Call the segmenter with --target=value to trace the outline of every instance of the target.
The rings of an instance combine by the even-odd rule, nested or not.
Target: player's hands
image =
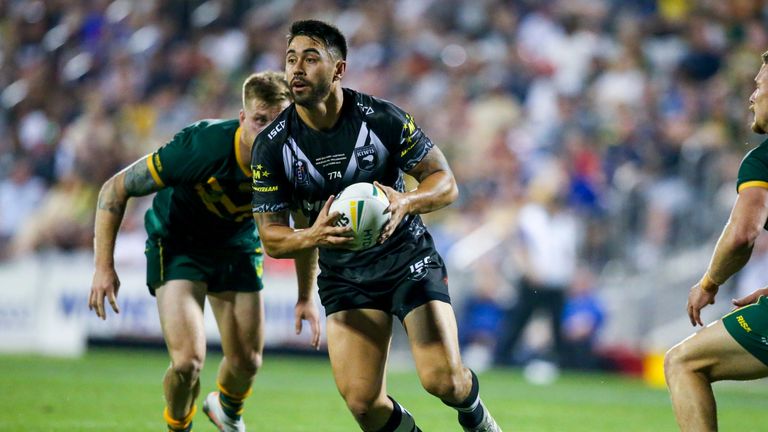
[[[374,181],[374,185],[381,189],[384,192],[388,199],[390,204],[384,212],[389,212],[391,213],[389,221],[384,225],[377,243],[383,243],[392,235],[402,220],[410,211],[410,200],[405,193],[401,193],[390,187],[383,185],[376,181]]]
[[[299,335],[302,330],[304,320],[308,321],[311,329],[312,335],[311,345],[316,349],[319,349],[320,343],[321,328],[320,325],[320,316],[317,308],[313,300],[300,300],[296,302],[295,311],[295,326],[296,334]]]
[[[354,240],[352,227],[347,226],[338,227],[336,224],[342,215],[338,212],[329,213],[330,207],[334,200],[334,196],[331,196],[326,202],[311,228],[315,246],[330,248],[348,248]]]
[[[768,296],[768,288],[762,288],[755,291],[745,296],[738,299],[732,299],[731,302],[735,307],[734,309],[749,305],[754,303],[758,300],[760,296]]]
[[[715,303],[715,297],[719,288],[716,287],[707,291],[701,288],[701,283],[696,283],[690,290],[687,305],[687,311],[691,324],[695,327],[697,324],[703,326],[700,315],[700,311],[706,306]]]
[[[88,305],[90,310],[95,310],[96,315],[103,320],[107,319],[104,304],[104,299],[107,298],[114,312],[119,313],[119,307],[117,303],[117,297],[120,285],[120,281],[113,267],[108,269],[97,269],[94,275],[90,292]]]

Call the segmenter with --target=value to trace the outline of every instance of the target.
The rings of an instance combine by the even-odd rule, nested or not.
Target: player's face
[[[316,105],[326,99],[330,93],[337,65],[337,62],[331,54],[322,43],[306,36],[296,36],[290,43],[286,52],[286,62],[285,66],[286,78],[289,82],[292,95],[297,105],[306,106]]]
[[[753,121],[751,127],[753,131],[759,134],[766,134],[768,131],[768,67],[763,65],[755,78],[756,88],[750,97],[750,110],[754,115]]]
[[[246,103],[246,104],[240,112],[240,123],[242,128],[243,140],[247,143],[252,144],[258,134],[278,116],[290,104],[288,100],[276,105],[269,105],[258,99],[253,99]]]

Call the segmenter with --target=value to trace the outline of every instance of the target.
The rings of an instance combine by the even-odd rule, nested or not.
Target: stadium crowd
[[[408,110],[451,161],[461,193],[459,203],[428,218],[439,249],[463,272],[451,289],[502,303],[525,272],[515,259],[521,241],[518,226],[538,223],[520,221],[521,209],[553,202],[576,224],[575,253],[560,281],[565,290],[585,272],[598,273],[611,261],[636,271],[648,270],[671,252],[711,237],[722,225],[733,198],[738,161],[757,138],[746,133],[749,113],[744,109],[762,53],[768,46],[768,9],[762,1],[610,0],[380,0],[353,2],[346,0],[138,0],[0,0],[0,260],[49,248],[91,249],[95,202],[99,187],[112,172],[170,140],[171,134],[199,118],[235,118],[239,105],[239,83],[252,71],[283,68],[286,27],[292,20],[312,17],[332,22],[348,35],[350,63],[344,85],[387,99]],[[143,214],[149,201],[141,200],[129,210],[122,229],[143,237]],[[492,269],[503,269],[495,283],[483,283]],[[538,251],[561,247],[543,241]]]

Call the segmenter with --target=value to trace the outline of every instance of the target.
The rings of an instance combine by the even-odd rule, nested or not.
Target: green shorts
[[[743,307],[732,312],[722,318],[723,323],[726,329],[733,338],[752,355],[767,365],[768,365],[768,297],[761,296],[756,303]]]
[[[155,289],[168,280],[180,280],[201,281],[206,283],[208,292],[222,292],[226,291],[253,292],[262,290],[263,258],[261,248],[256,248],[253,252],[249,253],[238,250],[213,250],[205,252],[196,252],[170,244],[166,238],[151,236],[146,242],[145,254],[147,259],[147,285],[151,294],[155,296]]]

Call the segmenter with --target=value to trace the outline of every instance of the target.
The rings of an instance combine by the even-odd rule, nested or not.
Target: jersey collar
[[[251,177],[252,174],[249,168],[249,164],[245,163],[242,158],[240,140],[241,138],[242,128],[243,127],[239,126],[236,131],[234,138],[234,144],[236,160],[238,166],[241,170],[247,177]]]

